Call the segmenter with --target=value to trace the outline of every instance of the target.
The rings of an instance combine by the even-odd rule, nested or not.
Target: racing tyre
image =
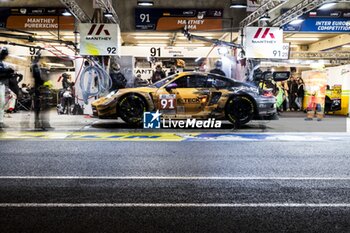
[[[147,105],[143,98],[137,95],[133,94],[128,94],[130,95],[122,96],[118,104],[118,113],[122,120],[129,124],[136,125],[141,125],[143,121],[143,115],[146,110],[147,112]]]
[[[253,118],[254,114],[254,104],[252,100],[247,97],[243,96],[237,96],[232,98],[227,102],[225,111],[226,117],[231,123],[237,125],[235,126],[240,126],[246,124]]]

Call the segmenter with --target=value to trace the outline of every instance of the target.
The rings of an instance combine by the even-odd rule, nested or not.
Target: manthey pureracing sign
[[[96,56],[113,55],[119,55],[120,51],[120,29],[118,24],[106,24],[102,23],[102,24],[95,23],[93,24],[79,24],[80,36],[80,55],[92,55]]]
[[[277,59],[281,59],[286,57],[284,53],[283,34],[283,30],[278,27],[245,27],[245,38],[244,43],[246,55],[247,58],[252,58],[273,59],[273,58]],[[287,58],[288,60],[288,55]]]

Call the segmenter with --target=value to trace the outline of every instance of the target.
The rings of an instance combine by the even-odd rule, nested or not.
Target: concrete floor
[[[323,232],[350,233],[350,167],[349,146],[350,141],[349,118],[328,115],[323,121],[305,121],[303,113],[285,113],[276,121],[254,121],[241,129],[233,129],[231,124],[225,122],[221,130],[146,130],[129,126],[118,120],[103,120],[81,116],[58,115],[53,110],[50,117],[53,130],[45,132],[33,130],[33,114],[17,113],[4,120],[9,126],[0,136],[0,232],[85,232],[202,232],[277,232]]]
[[[320,123],[315,119],[312,121],[304,121],[305,114],[301,112],[283,112],[279,118],[279,120],[263,121],[252,121],[238,130],[234,130],[230,123],[224,121],[222,129],[218,130],[214,129],[205,130],[205,132],[251,132],[255,133],[270,132],[346,132],[350,132],[350,125],[346,123],[350,118],[339,116],[327,115]],[[128,126],[121,120],[104,120],[81,115],[57,115],[57,111],[50,111],[50,120],[51,124],[55,129],[55,131],[86,131],[119,132],[133,131],[142,132],[143,128],[137,128]],[[34,113],[26,112],[16,113],[10,115],[11,118],[5,118],[5,123],[10,127],[6,129],[6,131],[33,130],[34,121],[33,118]],[[170,129],[161,129],[153,131],[172,132],[187,132],[191,131],[196,132],[203,132],[203,130],[196,130],[190,129],[186,130]],[[149,132],[153,130],[147,130]]]
[[[64,140],[10,140],[0,141],[0,232],[104,232],[227,232],[231,233],[252,232],[318,232],[346,233],[350,231],[350,163],[349,146],[350,138],[344,138],[343,141],[198,141],[172,142],[132,142]]]

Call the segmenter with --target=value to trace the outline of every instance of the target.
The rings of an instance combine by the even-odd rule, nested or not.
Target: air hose
[[[112,85],[112,79],[102,66],[101,67],[98,63],[94,62],[94,65],[90,65],[85,67],[82,71],[80,77],[80,86],[82,93],[83,100],[85,104],[88,104],[88,101],[89,97],[94,97],[108,92]]]

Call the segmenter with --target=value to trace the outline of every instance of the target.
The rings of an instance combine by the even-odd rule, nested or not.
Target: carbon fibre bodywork
[[[197,72],[183,72],[166,78],[148,87],[130,88],[120,89],[117,93],[112,93],[93,102],[92,105],[94,115],[103,118],[118,118],[121,114],[121,106],[126,99],[140,99],[145,102],[145,111],[155,111],[159,110],[164,118],[181,119],[193,118],[202,119],[214,118],[217,119],[227,119],[232,122],[235,119],[228,119],[228,105],[239,105],[243,101],[252,110],[247,112],[248,117],[244,122],[253,119],[260,119],[276,115],[275,101],[275,97],[262,95],[261,90],[252,84],[244,83],[213,74]],[[230,111],[244,111],[240,108],[230,108]],[[136,109],[130,108],[132,111]]]

